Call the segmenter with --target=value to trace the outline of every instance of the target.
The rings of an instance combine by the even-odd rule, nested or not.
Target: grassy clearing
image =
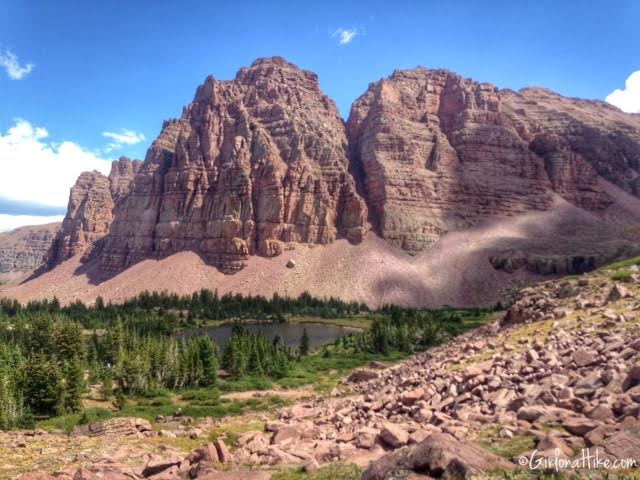
[[[618,270],[630,267],[636,265],[640,265],[640,256],[632,258],[616,262],[613,263],[600,268],[599,270],[603,271],[610,270]]]
[[[221,380],[218,383],[220,391],[225,393],[236,392],[241,392],[257,390],[266,390],[274,388],[274,382],[268,378],[262,377],[245,377],[238,380],[229,379]]]
[[[272,480],[361,480],[363,471],[357,465],[341,462],[336,462],[312,472],[306,472],[301,468],[288,469],[280,472],[272,476]]]
[[[529,434],[521,435],[516,435],[511,438],[501,438],[499,434],[501,426],[497,425],[479,431],[477,440],[479,444],[488,450],[504,458],[512,459],[522,454],[535,448],[535,440],[533,436]]]
[[[291,317],[287,319],[288,322],[293,323],[317,323],[342,327],[353,328],[361,330],[364,330],[370,327],[372,319],[372,315],[357,315],[357,316],[342,318],[325,318],[314,316]]]
[[[253,419],[244,417],[242,420],[230,421],[216,428],[211,431],[209,437],[211,441],[214,441],[221,437],[224,438],[224,442],[233,449],[237,446],[237,441],[241,435],[247,432],[253,431],[264,432],[265,422],[258,419]]]
[[[407,354],[399,352],[392,352],[386,356],[361,352],[357,353],[337,347],[332,346],[326,348],[325,352],[319,352],[302,358],[296,362],[287,376],[276,383],[284,388],[298,388],[302,386],[312,384],[315,391],[322,394],[327,394],[337,385],[340,379],[353,370],[367,365],[372,361],[383,361],[394,362],[406,358]]]
[[[206,397],[206,392],[198,391],[189,391],[191,400],[184,400],[178,404],[169,396],[158,396],[151,398],[139,398],[129,401],[125,407],[118,411],[101,408],[86,409],[81,413],[58,416],[37,422],[37,427],[50,431],[61,431],[69,433],[78,425],[105,420],[116,417],[140,417],[153,422],[157,416],[161,415],[166,417],[174,414],[178,407],[182,409],[184,415],[196,418],[211,417],[215,419],[230,416],[239,416],[252,412],[264,412],[289,405],[291,402],[283,399],[276,395],[239,400],[221,399],[215,401]]]
[[[633,273],[633,272],[627,269],[622,268],[617,270],[612,274],[610,276],[611,280],[616,281],[625,281],[630,279]]]

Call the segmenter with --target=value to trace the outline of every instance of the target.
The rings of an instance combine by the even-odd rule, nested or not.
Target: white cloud
[[[640,69],[631,74],[626,81],[624,90],[616,89],[605,98],[605,101],[615,106],[628,113],[640,113]]]
[[[64,216],[60,215],[54,216],[42,216],[20,215],[16,215],[0,214],[0,232],[10,231],[22,226],[31,225],[39,225],[63,221]]]
[[[17,80],[21,79],[32,71],[34,67],[33,63],[28,63],[25,65],[20,65],[18,58],[11,52],[7,50],[3,51],[5,52],[0,51],[0,66],[4,67],[8,76],[12,79]]]
[[[355,27],[353,27],[348,29],[340,28],[336,30],[331,34],[331,38],[337,38],[339,45],[347,45],[353,41],[356,37],[362,34],[361,30]]]
[[[56,143],[48,140],[48,133],[46,129],[34,126],[26,120],[17,119],[15,124],[4,135],[0,131],[0,195],[10,200],[59,207],[66,207],[70,189],[81,172],[94,169],[109,174],[111,162],[73,142],[67,141]]]
[[[103,136],[112,140],[105,149],[107,153],[121,148],[124,146],[133,146],[146,140],[144,134],[133,131],[132,130],[122,129],[120,133],[112,132],[102,132]]]

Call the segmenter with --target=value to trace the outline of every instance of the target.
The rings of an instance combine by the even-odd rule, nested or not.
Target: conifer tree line
[[[30,316],[27,322],[25,317],[10,319],[0,313],[0,428],[9,428],[21,422],[29,423],[33,414],[50,416],[79,411],[81,407],[81,395],[84,389],[85,379],[85,343],[80,324],[63,316],[47,314],[35,314]]]
[[[137,321],[155,332],[163,328],[168,330],[181,324],[192,324],[199,320],[224,320],[245,319],[275,321],[285,321],[287,316],[316,316],[324,318],[342,318],[369,312],[367,305],[356,302],[344,302],[333,297],[320,299],[305,292],[296,298],[282,297],[276,293],[271,297],[232,294],[218,295],[217,291],[203,289],[190,295],[180,295],[163,292],[143,292],[121,304],[105,303],[101,297],[97,298],[93,305],[88,306],[79,301],[63,306],[56,298],[49,300],[32,301],[24,305],[14,300],[0,299],[0,311],[9,316],[24,312],[32,313],[37,312],[64,313],[78,321],[86,328],[97,328],[110,323],[118,317],[124,317],[135,314]],[[143,312],[154,315],[146,318],[140,318]],[[162,316],[161,322],[153,321]]]
[[[372,320],[370,328],[357,335],[351,335],[337,340],[342,346],[356,352],[365,352],[374,354],[387,355],[393,352],[400,352],[408,354],[426,349],[439,344],[473,327],[481,325],[487,312],[480,309],[462,311],[450,309],[433,310],[435,311],[410,309],[393,306],[384,306]]]
[[[216,388],[220,366],[224,368],[233,379],[241,379],[246,376],[278,378],[285,376],[298,352],[294,352],[277,338],[273,342],[261,334],[252,334],[238,324],[233,327],[232,334],[222,353],[215,342],[207,335],[190,334],[179,337],[163,332],[153,332],[139,326],[136,322],[125,322],[119,319],[109,328],[102,332],[95,330],[88,335],[79,323],[62,314],[45,312],[23,313],[10,317],[0,314],[0,428],[4,429],[31,423],[34,417],[45,417],[78,412],[82,407],[81,399],[88,383],[101,383],[104,400],[112,396],[130,396],[147,395],[161,388],[178,389],[201,387]]]
[[[232,378],[239,379],[248,375],[257,377],[266,376],[273,378],[282,378],[288,373],[291,360],[296,357],[290,348],[282,342],[277,335],[272,342],[262,333],[251,334],[241,325],[234,325],[231,338],[226,344],[222,361],[222,365]],[[307,354],[308,352],[299,351],[300,355]]]
[[[480,310],[463,312],[450,309],[431,311],[385,306],[373,313],[366,306],[329,299],[316,299],[305,293],[296,299],[231,296],[218,297],[215,292],[203,290],[190,296],[145,293],[121,305],[105,304],[99,297],[92,307],[79,302],[63,307],[57,300],[34,302],[23,305],[14,300],[0,299],[0,429],[32,425],[35,418],[78,412],[82,409],[82,397],[88,384],[101,384],[104,400],[115,399],[118,405],[125,396],[151,395],[158,389],[217,388],[221,368],[230,378],[261,377],[276,379],[287,377],[294,361],[310,353],[310,337],[304,328],[298,349],[292,350],[277,337],[272,340],[261,334],[251,334],[239,323],[246,318],[259,318],[278,322],[286,315],[365,315],[372,320],[369,329],[343,338],[335,343],[345,354],[363,352],[383,356],[393,352],[410,353],[434,345],[475,325],[486,312]],[[222,352],[209,335],[198,335],[194,328],[201,318],[226,318],[235,320],[231,335]]]

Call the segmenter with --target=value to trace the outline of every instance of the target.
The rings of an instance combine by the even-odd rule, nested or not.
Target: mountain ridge
[[[49,270],[77,255],[92,273],[90,284],[99,284],[146,260],[160,260],[190,250],[223,273],[239,273],[255,255],[273,259],[303,246],[328,246],[343,237],[355,246],[374,233],[392,248],[374,247],[384,259],[396,248],[416,258],[450,236],[501,218],[516,229],[518,218],[541,211],[555,229],[532,226],[537,235],[511,234],[469,249],[491,268],[513,275],[514,270],[538,274],[578,273],[635,251],[640,221],[636,214],[640,185],[640,120],[600,101],[567,98],[538,86],[516,91],[470,80],[445,69],[398,70],[373,84],[353,103],[348,120],[341,119],[334,102],[320,90],[317,74],[299,68],[280,57],[259,59],[239,70],[233,80],[206,79],[180,118],[164,121],[162,131],[148,151],[144,162],[127,168],[123,188],[116,194],[111,191],[112,178],[84,173],[71,191],[68,215],[52,249]],[[416,298],[426,298],[420,281],[407,279],[399,283],[421,291]],[[338,282],[348,289],[359,281],[351,278]],[[476,279],[469,288],[482,288]],[[327,257],[318,266],[332,263]],[[634,200],[621,201],[626,194]]]

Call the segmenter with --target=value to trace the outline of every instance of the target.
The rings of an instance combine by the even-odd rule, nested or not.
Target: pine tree
[[[299,352],[301,356],[305,356],[309,354],[310,346],[310,341],[308,333],[306,328],[304,328],[303,331],[300,341]]]
[[[53,345],[54,350],[52,353],[58,358],[60,362],[65,362],[69,361],[77,356],[82,356],[84,351],[84,341],[81,328],[78,323],[68,320],[57,320],[52,329]]]
[[[65,383],[64,384],[64,410],[71,413],[75,413],[81,410],[82,404],[81,396],[84,389],[84,372],[82,364],[79,357],[77,356],[66,363],[63,370]]]
[[[120,410],[124,409],[127,403],[126,397],[123,392],[121,388],[116,391],[114,405],[119,412]]]
[[[47,314],[30,314],[30,325],[27,342],[29,351],[39,354],[49,354],[53,352],[52,343],[52,336],[51,332],[52,328],[52,324],[51,317]]]
[[[28,361],[25,366],[24,385],[25,401],[34,413],[48,415],[56,413],[60,406],[60,395],[61,377],[59,369],[55,362],[48,359],[42,354],[34,354]]]
[[[113,392],[113,380],[111,375],[108,370],[104,369],[101,373],[101,383],[102,397],[104,401],[108,401],[111,396]]]
[[[376,319],[372,322],[371,332],[373,353],[379,353],[385,355],[389,354],[389,341],[388,332],[386,326],[382,320]]]

